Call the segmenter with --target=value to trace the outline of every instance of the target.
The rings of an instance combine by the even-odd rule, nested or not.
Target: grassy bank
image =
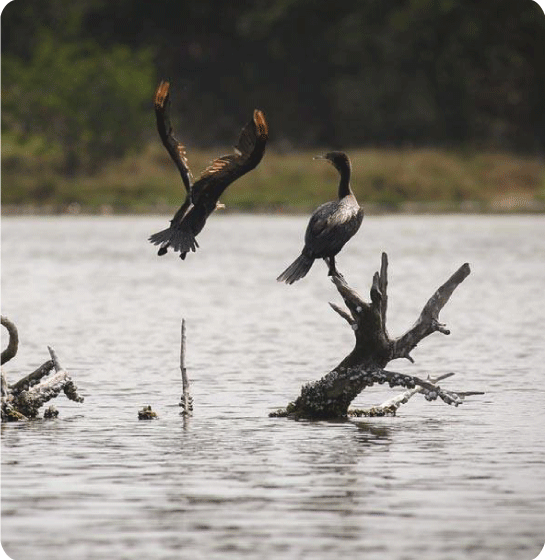
[[[353,186],[359,200],[371,211],[545,211],[545,165],[538,158],[502,153],[461,153],[454,150],[421,149],[348,149],[353,163]],[[90,212],[167,212],[180,204],[183,194],[180,179],[176,169],[159,142],[151,143],[143,153],[109,165],[92,177],[84,176],[68,179],[57,172],[56,155],[36,146],[15,146],[6,142],[2,154],[2,208],[6,212],[24,209],[63,211],[67,208]],[[271,148],[258,168],[228,189],[222,199],[229,209],[243,211],[307,211],[334,197],[338,179],[335,170],[327,163],[311,159],[321,150],[281,154]],[[190,151],[189,158],[193,173],[197,176],[211,159],[226,151]]]

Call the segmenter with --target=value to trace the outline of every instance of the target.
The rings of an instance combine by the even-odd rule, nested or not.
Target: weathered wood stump
[[[48,347],[51,358],[31,373],[12,385],[8,384],[3,371],[1,375],[1,421],[13,421],[34,418],[38,415],[39,409],[47,402],[57,396],[62,392],[71,400],[78,402],[83,402],[83,398],[78,394],[77,389],[70,376],[62,367],[54,350]],[[8,345],[2,354],[1,359],[2,365],[16,355],[18,347],[18,335],[16,325],[2,315],[1,323],[8,331],[10,337]],[[54,413],[52,407],[46,411],[45,417],[54,418],[59,413]],[[54,370],[53,375],[49,375]]]
[[[404,394],[368,411],[356,411],[355,414],[379,415],[394,414],[398,407],[415,394],[421,393],[429,400],[434,400],[438,397],[448,404],[459,406],[467,395],[483,394],[479,392],[455,392],[442,389],[436,382],[452,374],[436,379],[423,380],[417,377],[383,369],[393,359],[404,358],[414,362],[410,354],[420,341],[434,332],[451,334],[438,320],[439,314],[456,288],[470,273],[469,264],[464,264],[437,290],[425,305],[416,323],[402,336],[391,340],[386,328],[387,298],[387,280],[388,256],[383,252],[380,272],[375,273],[370,292],[371,303],[366,302],[350,287],[342,276],[333,276],[332,280],[345,303],[348,311],[330,302],[331,307],[348,322],[355,334],[356,341],[354,349],[334,369],[319,380],[303,386],[300,396],[285,409],[271,413],[271,416],[290,416],[298,418],[319,419],[346,417],[349,413],[349,405],[363,389],[377,383],[389,383],[390,387],[400,386],[409,389]]]

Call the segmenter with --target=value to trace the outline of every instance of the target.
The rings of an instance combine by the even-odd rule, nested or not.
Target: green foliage
[[[119,45],[107,50],[92,42],[59,42],[53,33],[43,30],[28,61],[8,54],[3,57],[3,128],[9,130],[23,143],[33,136],[44,138],[54,148],[62,153],[61,168],[68,176],[79,171],[94,172],[104,160],[123,156],[140,142],[149,120],[149,100],[155,80],[150,49],[134,53],[126,46]]]
[[[472,151],[477,149],[539,154],[545,149],[545,17],[533,0],[389,0],[243,0],[224,4],[213,0],[144,2],[137,0],[13,0],[2,12],[2,134],[4,142],[2,164],[20,186],[30,179],[29,169],[43,177],[37,192],[47,199],[56,198],[47,175],[62,172],[69,177],[99,172],[108,163],[142,147],[150,136],[156,140],[151,97],[158,77],[172,81],[173,121],[179,137],[192,149],[231,144],[255,107],[264,110],[270,124],[270,145],[285,153],[317,146],[350,151],[350,147],[431,147]],[[397,206],[407,190],[395,177],[383,181],[369,179],[371,195],[382,202]],[[298,188],[268,193],[270,204],[301,196],[316,187],[293,171],[284,178]],[[274,175],[261,187],[267,190]],[[460,186],[452,192],[465,192]]]
[[[473,153],[469,155],[452,150],[410,149],[353,149],[349,151],[353,166],[353,187],[357,197],[367,212],[423,209],[432,207],[436,210],[474,208],[486,209],[503,208],[507,210],[543,211],[545,176],[543,163],[536,157],[523,157],[505,153]],[[81,176],[71,180],[60,176],[52,170],[57,155],[47,153],[24,160],[6,144],[13,165],[4,165],[3,173],[2,204],[5,209],[12,204],[19,205],[44,206],[61,211],[73,205],[87,212],[174,212],[186,195],[178,171],[159,142],[153,140],[142,153],[130,155],[106,165],[92,177]],[[279,211],[294,210],[307,213],[336,195],[339,175],[332,166],[312,159],[320,150],[281,154],[269,148],[261,164],[226,190],[221,199],[229,211]],[[225,151],[216,149],[211,151],[190,150],[188,155],[192,169],[197,176],[212,158]]]

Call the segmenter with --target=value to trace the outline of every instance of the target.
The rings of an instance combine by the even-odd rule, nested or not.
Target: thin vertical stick
[[[386,328],[386,318],[388,302],[387,288],[388,286],[388,258],[387,254],[383,251],[381,259],[381,266],[379,278],[379,288],[382,294],[381,305],[380,309],[382,318],[382,324],[385,331]]]
[[[184,409],[184,414],[190,414],[192,410],[192,404],[190,395],[189,390],[189,382],[185,365],[185,356],[186,338],[185,319],[182,319],[181,332],[181,344],[180,363],[180,367],[182,379],[183,390],[182,401],[182,405]]]

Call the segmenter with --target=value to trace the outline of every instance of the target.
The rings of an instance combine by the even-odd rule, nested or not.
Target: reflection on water
[[[545,482],[542,433],[544,348],[545,221],[540,217],[422,217],[366,218],[359,234],[339,257],[339,268],[359,291],[366,294],[383,249],[390,257],[389,331],[395,336],[413,324],[428,296],[463,262],[471,262],[472,274],[456,291],[440,317],[453,332],[448,338],[435,333],[413,353],[417,364],[395,363],[396,369],[420,375],[458,372],[447,384],[454,389],[487,391],[458,408],[414,397],[395,418],[363,419],[359,422],[299,422],[268,418],[266,413],[296,397],[302,384],[327,372],[352,348],[353,335],[326,303],[340,300],[319,262],[305,280],[287,288],[273,280],[300,251],[306,219],[293,217],[216,216],[200,237],[201,250],[183,262],[171,255],[159,259],[145,238],[160,226],[164,218],[4,218],[2,225],[2,312],[17,322],[21,337],[20,354],[4,368],[11,380],[47,360],[46,344],[54,347],[86,398],[83,406],[58,398],[59,419],[2,426],[2,545],[17,560],[72,558],[77,559],[147,557],[151,559],[373,558],[434,560],[452,558],[532,560],[545,542]],[[187,363],[195,404],[195,416],[185,421],[180,416],[179,332],[182,316],[188,323]],[[375,405],[393,394],[378,386],[363,393],[353,405],[360,407]],[[136,411],[148,403],[159,413],[158,421],[138,422]]]

